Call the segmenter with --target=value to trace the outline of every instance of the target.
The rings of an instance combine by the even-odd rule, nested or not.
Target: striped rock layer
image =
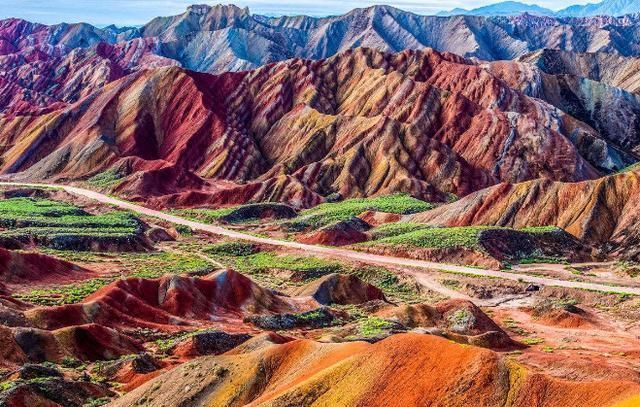
[[[319,204],[328,194],[339,193],[346,197],[367,196],[402,191],[427,200],[444,201],[451,193],[460,197],[501,182],[520,182],[540,178],[572,182],[599,178],[604,172],[619,170],[634,162],[633,157],[622,153],[614,142],[606,141],[595,129],[547,103],[524,95],[490,70],[455,55],[426,50],[392,54],[361,48],[321,61],[293,60],[271,65],[253,71],[215,75],[196,73],[173,67],[137,71],[108,84],[67,107],[36,115],[0,117],[1,172],[21,179],[76,180],[111,170],[122,178],[114,191],[133,199],[151,198],[151,205],[229,204],[263,200],[279,200],[301,207]]]

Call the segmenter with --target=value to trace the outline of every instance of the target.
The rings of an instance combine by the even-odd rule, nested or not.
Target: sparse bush
[[[382,334],[387,330],[394,328],[395,324],[379,317],[368,317],[368,318],[361,320],[359,324],[359,330],[361,335],[365,337],[371,337],[378,336]]]
[[[193,230],[188,226],[184,225],[176,225],[176,227],[175,228],[178,233],[183,236],[190,236],[193,234]]]
[[[258,247],[253,244],[244,242],[227,242],[216,244],[207,248],[206,252],[213,255],[234,256],[239,257],[244,256],[248,256],[256,253],[259,251]]]
[[[103,172],[97,174],[87,180],[88,183],[99,188],[103,188],[104,189],[117,186],[122,180],[124,176],[121,172],[115,169],[110,169]]]

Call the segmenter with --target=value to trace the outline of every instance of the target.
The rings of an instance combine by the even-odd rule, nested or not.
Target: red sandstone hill
[[[572,382],[557,379],[529,371],[491,351],[471,346],[462,346],[434,336],[410,334],[398,334],[372,345],[362,342],[335,344],[323,344],[306,340],[297,340],[278,345],[269,344],[251,352],[199,358],[158,377],[114,402],[113,406],[128,406],[143,398],[148,406],[180,405],[188,400],[196,400],[200,406],[283,405],[309,406],[314,405],[395,406],[420,405],[467,406],[472,405],[521,407],[539,405],[554,407],[567,406],[606,406],[634,397],[640,389],[636,383],[617,381]]]
[[[629,171],[595,180],[576,183],[555,182],[550,180],[538,180],[515,184],[501,184],[470,195],[456,202],[424,213],[413,215],[411,220],[441,226],[486,225],[505,226],[517,228],[552,225],[560,227],[588,243],[603,245],[606,251],[636,259],[640,258],[638,249],[639,237],[637,232],[640,228],[640,173],[636,171]]]
[[[59,284],[70,280],[87,278],[91,275],[91,271],[87,270],[72,263],[49,256],[44,255],[37,253],[27,253],[7,250],[0,248],[0,284],[11,286],[15,285],[35,283],[55,283]]]
[[[214,76],[170,68],[142,71],[117,80],[69,107],[44,115],[0,118],[2,173],[20,173],[18,178],[61,180],[82,179],[108,170],[123,178],[114,191],[131,199],[152,198],[147,201],[153,205],[230,204],[273,199],[304,207],[320,203],[329,193],[338,192],[345,196],[366,196],[401,191],[429,200],[444,200],[449,192],[461,196],[500,182],[518,182],[542,177],[562,181],[577,181],[596,178],[604,160],[614,169],[628,164],[593,129],[545,103],[511,89],[503,80],[468,60],[430,50],[386,54],[369,49],[355,49],[320,62],[294,60],[266,66],[255,71]]]
[[[226,270],[214,274],[207,278],[172,276],[151,280],[139,278],[132,278],[115,282],[97,291],[81,303],[54,307],[42,307],[30,309],[24,315],[37,327],[50,330],[69,326],[95,323],[111,327],[124,328],[147,327],[170,331],[180,330],[190,327],[206,326],[216,323],[229,325],[230,329],[242,329],[242,318],[246,315],[308,311],[319,306],[316,302],[308,298],[299,299],[286,297],[259,286],[250,279],[234,271]]]

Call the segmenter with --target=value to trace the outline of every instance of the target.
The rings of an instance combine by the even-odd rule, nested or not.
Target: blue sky
[[[48,24],[63,22],[77,22],[82,21],[100,25],[114,24],[119,25],[141,25],[155,16],[180,14],[189,4],[198,3],[217,4],[221,0],[212,2],[193,0],[0,0],[0,18],[17,17]],[[355,7],[365,7],[376,4],[387,4],[418,13],[428,14],[457,7],[472,8],[497,2],[498,0],[406,0],[388,1],[324,0],[238,0],[233,3],[239,6],[248,6],[253,13],[270,14],[306,14],[319,16],[343,13]],[[559,9],[575,4],[588,2],[583,0],[526,0],[522,2],[536,4],[553,9]]]

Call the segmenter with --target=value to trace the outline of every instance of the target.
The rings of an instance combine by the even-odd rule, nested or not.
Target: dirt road
[[[163,212],[151,209],[86,189],[64,185],[0,182],[0,185],[27,187],[34,187],[59,188],[71,193],[144,215],[154,217],[177,224],[187,226],[194,230],[203,231],[236,239],[300,250],[305,253],[321,255],[327,257],[337,257],[370,264],[402,266],[418,269],[438,270],[482,277],[491,277],[542,285],[581,289],[611,293],[640,295],[640,288],[560,280],[495,270],[491,270],[402,258],[378,255],[343,249],[318,246],[255,236],[227,229],[222,227],[193,221]]]

